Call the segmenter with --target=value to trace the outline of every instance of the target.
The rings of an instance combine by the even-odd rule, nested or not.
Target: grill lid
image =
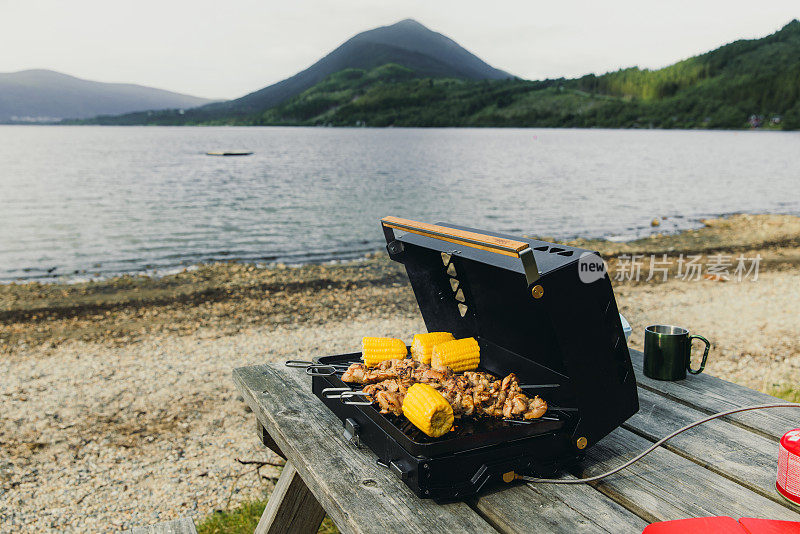
[[[428,331],[451,331],[457,338],[476,337],[486,358],[526,361],[535,365],[516,365],[511,368],[527,383],[543,383],[544,377],[564,385],[563,396],[574,399],[581,419],[577,432],[592,444],[612,430],[638,410],[638,397],[631,363],[609,277],[605,272],[590,278],[581,277],[581,265],[587,265],[586,256],[601,262],[598,253],[584,249],[442,223],[435,225],[386,216],[381,221],[390,258],[404,264]]]
[[[577,261],[587,250],[443,223],[427,224],[394,217],[385,217],[382,222],[390,257],[405,266],[428,331],[448,331],[459,337],[474,337],[489,341],[517,354],[546,362],[552,359],[536,353],[550,344],[543,341],[551,334],[542,299],[544,279],[551,273]],[[563,361],[553,359],[551,369],[563,371]]]

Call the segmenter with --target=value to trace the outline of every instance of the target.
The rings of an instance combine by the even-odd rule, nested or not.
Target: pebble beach
[[[238,397],[230,376],[233,367],[358,350],[362,335],[402,337],[407,340],[425,329],[404,271],[380,252],[350,263],[296,267],[224,263],[203,265],[164,277],[130,276],[73,284],[16,283],[0,286],[0,475],[0,532],[107,532],[184,516],[200,520],[218,510],[227,510],[269,492],[279,473],[279,458],[261,446],[255,436],[253,418]],[[600,251],[607,260],[619,307],[634,329],[628,345],[641,350],[644,326],[655,323],[678,324],[710,339],[712,348],[706,372],[766,392],[800,401],[800,218],[786,215],[736,215],[707,221],[699,229],[627,242],[581,241],[570,243]],[[686,277],[684,260],[694,255],[705,267],[696,277]],[[737,258],[746,259],[749,268],[758,257],[758,270],[737,281]],[[628,276],[634,256],[640,256],[643,277]],[[661,261],[658,275],[646,280],[653,257]],[[721,257],[731,264],[725,273],[706,266],[723,264]]]

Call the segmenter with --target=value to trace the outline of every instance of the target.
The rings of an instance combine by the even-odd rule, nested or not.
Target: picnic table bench
[[[572,485],[540,484],[515,484],[500,486],[467,501],[445,504],[417,498],[390,470],[376,464],[376,457],[367,447],[355,447],[343,437],[342,424],[311,392],[310,378],[300,369],[285,368],[282,362],[234,369],[233,376],[238,388],[256,417],[260,436],[265,445],[286,459],[286,464],[257,529],[258,533],[315,532],[327,512],[341,532],[473,532],[477,533],[582,532],[640,533],[650,522],[708,516],[756,517],[800,521],[800,510],[775,491],[778,439],[787,431],[800,425],[800,410],[774,409],[740,413],[704,424],[677,437],[626,470],[595,483]],[[705,374],[670,383],[646,378],[642,372],[642,352],[631,350],[641,406],[640,411],[614,432],[589,449],[587,457],[570,476],[587,477],[607,471],[640,452],[672,430],[716,412],[749,405],[781,402],[773,397]]]

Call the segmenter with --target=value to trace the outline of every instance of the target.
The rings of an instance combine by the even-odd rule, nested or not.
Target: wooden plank
[[[262,444],[276,454],[285,460],[286,457],[272,438],[260,422],[256,419],[256,429],[257,435]]]
[[[283,468],[281,475],[269,499],[266,507],[255,530],[255,534],[304,534],[317,531],[325,516],[325,512],[301,478],[291,463],[287,463]]]
[[[586,485],[550,485],[519,485],[509,488],[499,489],[482,496],[473,504],[485,518],[497,528],[503,532],[523,534],[538,532],[637,534],[641,533],[648,523],[590,486]]]
[[[388,470],[375,464],[375,456],[366,448],[357,448],[349,444],[342,435],[341,423],[311,392],[310,380],[301,369],[289,369],[277,363],[234,370],[233,377],[245,400],[303,479],[305,483],[342,532],[458,532],[495,533],[495,529],[465,503],[437,504],[430,500],[419,499]]]
[[[774,440],[734,425],[722,419],[709,422],[688,431],[667,442],[664,447],[700,465],[735,481],[746,488],[781,504],[790,505],[776,492],[775,486],[778,446]],[[624,427],[655,442],[670,432],[703,418],[706,414],[684,405],[670,401],[651,391],[639,389],[640,411],[626,422]]]
[[[197,534],[193,520],[190,518],[181,518],[170,521],[163,522],[153,525],[141,527],[136,527],[126,532],[133,534]]]
[[[591,484],[606,495],[646,520],[652,522],[694,517],[725,515],[739,518],[744,516],[800,521],[800,512],[796,511],[751,491],[729,479],[705,469],[673,452],[660,448],[622,472]],[[650,446],[652,442],[621,427],[596,444],[588,451],[582,472],[574,474],[582,478],[603,473],[617,466]]]
[[[661,381],[648,378],[643,374],[643,352],[631,349],[630,353],[638,384],[642,388],[648,389],[674,400],[710,414],[750,405],[785,402],[787,401],[714,377],[706,373],[692,375],[681,381]],[[800,409],[786,408],[780,408],[741,413],[730,416],[730,420],[741,426],[778,440],[786,431],[800,426]],[[709,359],[713,367],[713,352]]]

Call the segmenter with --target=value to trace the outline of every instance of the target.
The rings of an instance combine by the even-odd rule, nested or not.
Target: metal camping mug
[[[681,327],[666,325],[652,325],[645,328],[644,349],[644,373],[647,377],[659,380],[680,380],[686,378],[687,371],[692,374],[699,374],[704,370],[710,348],[710,342],[704,337],[697,335],[690,335],[688,330]],[[705,343],[705,348],[699,368],[694,371],[691,367],[690,357],[692,339],[699,339]]]

